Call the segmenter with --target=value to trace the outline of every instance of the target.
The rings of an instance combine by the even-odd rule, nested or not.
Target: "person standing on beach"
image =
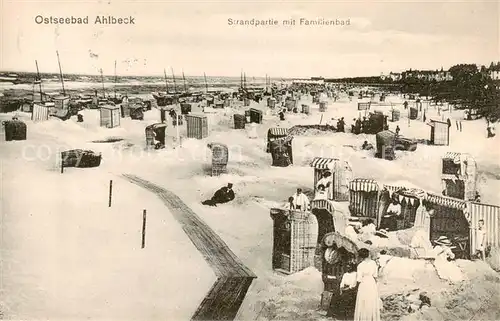
[[[310,204],[308,197],[304,194],[303,193],[301,188],[297,188],[297,189],[296,193],[292,196],[294,200],[293,199],[293,203],[294,205],[296,210],[305,211],[307,211]]]
[[[486,237],[486,233],[483,219],[478,220],[478,227],[476,231],[476,254],[483,260],[485,260],[485,251]]]
[[[357,275],[358,289],[355,308],[354,321],[380,321],[380,316],[381,304],[376,279],[378,276],[378,267],[375,261],[373,261],[370,257],[369,249],[363,248],[358,251],[358,257],[362,260],[357,267]]]

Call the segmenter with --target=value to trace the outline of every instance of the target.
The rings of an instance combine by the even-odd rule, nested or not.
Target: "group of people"
[[[333,290],[337,295],[333,295],[328,309],[327,316],[341,319],[352,318],[354,315],[354,321],[363,321],[367,320],[374,321],[380,320],[380,314],[382,307],[382,302],[379,295],[377,283],[377,279],[379,275],[380,263],[377,258],[372,258],[368,249],[363,248],[358,251],[358,264],[351,259],[347,260],[346,270],[342,277],[339,288]],[[445,236],[441,236],[434,241],[435,246],[433,248],[427,236],[422,233],[420,235],[416,234],[421,240],[421,242],[427,242],[434,260],[434,265],[439,276],[452,282],[459,282],[463,280],[463,275],[460,269],[452,262],[455,258],[453,251],[455,247],[449,239]],[[484,220],[478,221],[477,238],[477,249],[478,255],[484,258],[485,244],[486,239],[485,235]],[[325,252],[325,261],[333,265],[337,259],[337,261],[341,260],[338,249],[328,248]],[[361,228],[361,234],[368,234],[377,233],[375,225],[372,220],[368,220]],[[356,233],[346,231],[347,237],[351,233]],[[415,246],[415,240],[412,240],[412,246]],[[348,229],[354,227],[350,224]]]
[[[308,197],[304,194],[302,189],[301,188],[297,188],[296,192],[294,195],[290,196],[288,200],[289,206],[289,210],[293,210],[306,211],[310,209],[310,202]]]
[[[347,265],[347,271],[343,274],[338,291],[334,291],[338,294],[333,296],[326,316],[343,319],[354,317],[354,321],[379,321],[382,307],[382,302],[379,295],[377,282],[379,266],[377,265],[376,261],[371,258],[370,252],[367,248],[363,248],[358,251],[358,262],[350,261]],[[335,261],[336,251],[325,251],[325,258],[327,262],[331,262]]]
[[[364,119],[358,118],[357,119],[355,118],[353,119],[353,123],[351,126],[351,132],[357,135],[362,133],[366,131],[365,129],[369,127],[369,122],[367,118],[365,117],[362,118]]]
[[[388,120],[388,116],[383,115],[381,118],[377,118],[372,122],[366,116],[362,117],[354,118],[351,127],[351,133],[358,135],[363,133],[366,134],[373,134],[379,131],[389,129],[387,124]]]
[[[349,220],[344,232],[345,236],[351,240],[355,242],[362,242],[369,245],[376,245],[380,246],[387,243],[388,235],[388,231],[385,229],[377,229],[376,225],[373,219],[367,219],[361,222],[359,218],[351,217]]]

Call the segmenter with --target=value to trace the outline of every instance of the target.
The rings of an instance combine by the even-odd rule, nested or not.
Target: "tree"
[[[499,99],[499,91],[495,83],[484,69],[479,71],[476,65],[466,64],[463,64],[450,67],[450,72],[453,76],[453,80],[449,85],[450,93],[455,99],[453,102],[457,109],[468,109],[470,111],[475,110],[479,117],[483,117],[490,122],[494,122],[500,120]]]

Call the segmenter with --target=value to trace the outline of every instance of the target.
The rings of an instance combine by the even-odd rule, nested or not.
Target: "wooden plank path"
[[[125,178],[131,182],[157,194],[168,208],[174,217],[181,225],[183,229],[197,249],[215,273],[217,279],[190,320],[234,320],[248,290],[256,275],[242,263],[219,236],[184,203],[177,195],[135,175],[123,174]]]

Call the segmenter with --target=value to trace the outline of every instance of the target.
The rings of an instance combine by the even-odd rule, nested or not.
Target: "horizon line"
[[[104,74],[101,76],[110,77],[154,77],[165,78],[164,74],[137,75]],[[23,73],[36,74],[36,71],[17,70],[11,69],[1,69],[0,73]],[[69,72],[67,73],[63,72],[63,75],[78,76],[94,76],[99,77],[102,75],[99,73],[79,73]],[[176,74],[167,74],[167,79],[172,79],[174,75],[174,78],[182,80],[182,72],[180,75]],[[275,79],[286,79],[305,78],[303,77],[274,77],[267,75],[268,78]],[[207,75],[205,76],[214,78],[219,77],[231,77],[238,78],[242,76],[234,76],[212,75]],[[40,74],[55,74],[59,75],[61,73],[58,71],[53,71],[51,72],[40,72]],[[249,79],[256,78],[265,78],[266,76],[247,76],[246,77],[247,83]],[[205,75],[190,75],[184,74],[184,77],[204,77]]]
[[[418,71],[433,71],[442,69],[448,71],[453,66],[461,64],[473,64],[477,66],[483,66],[487,67],[489,66],[476,63],[469,63],[459,62],[461,63],[456,63],[445,69],[443,65],[438,68],[417,69],[407,68],[405,70],[397,71],[381,72],[377,75],[349,76],[312,76],[304,77],[290,76],[286,77],[280,76],[275,77],[267,75],[263,76],[246,76],[246,80],[254,78],[258,79],[267,77],[271,79],[308,79],[313,78],[334,79],[357,78],[379,77],[382,75],[388,75],[391,73],[402,73],[409,70]],[[136,75],[103,74],[102,76],[111,77],[152,77],[165,78],[165,74]],[[100,73],[72,72],[66,73],[63,72],[63,75],[80,76],[93,76],[100,77]],[[0,70],[0,73],[25,73],[36,74],[36,71],[16,70],[7,68]],[[241,77],[241,73],[240,76],[206,75],[206,77],[216,78],[218,77],[231,78],[229,77],[236,78]],[[182,80],[182,73],[179,75],[173,74],[167,75],[167,79],[172,79],[174,77]],[[40,74],[60,74],[59,70],[50,72],[40,72]],[[188,75],[184,74],[184,77],[204,77],[205,75]],[[492,61],[489,63],[496,63],[496,61]]]

